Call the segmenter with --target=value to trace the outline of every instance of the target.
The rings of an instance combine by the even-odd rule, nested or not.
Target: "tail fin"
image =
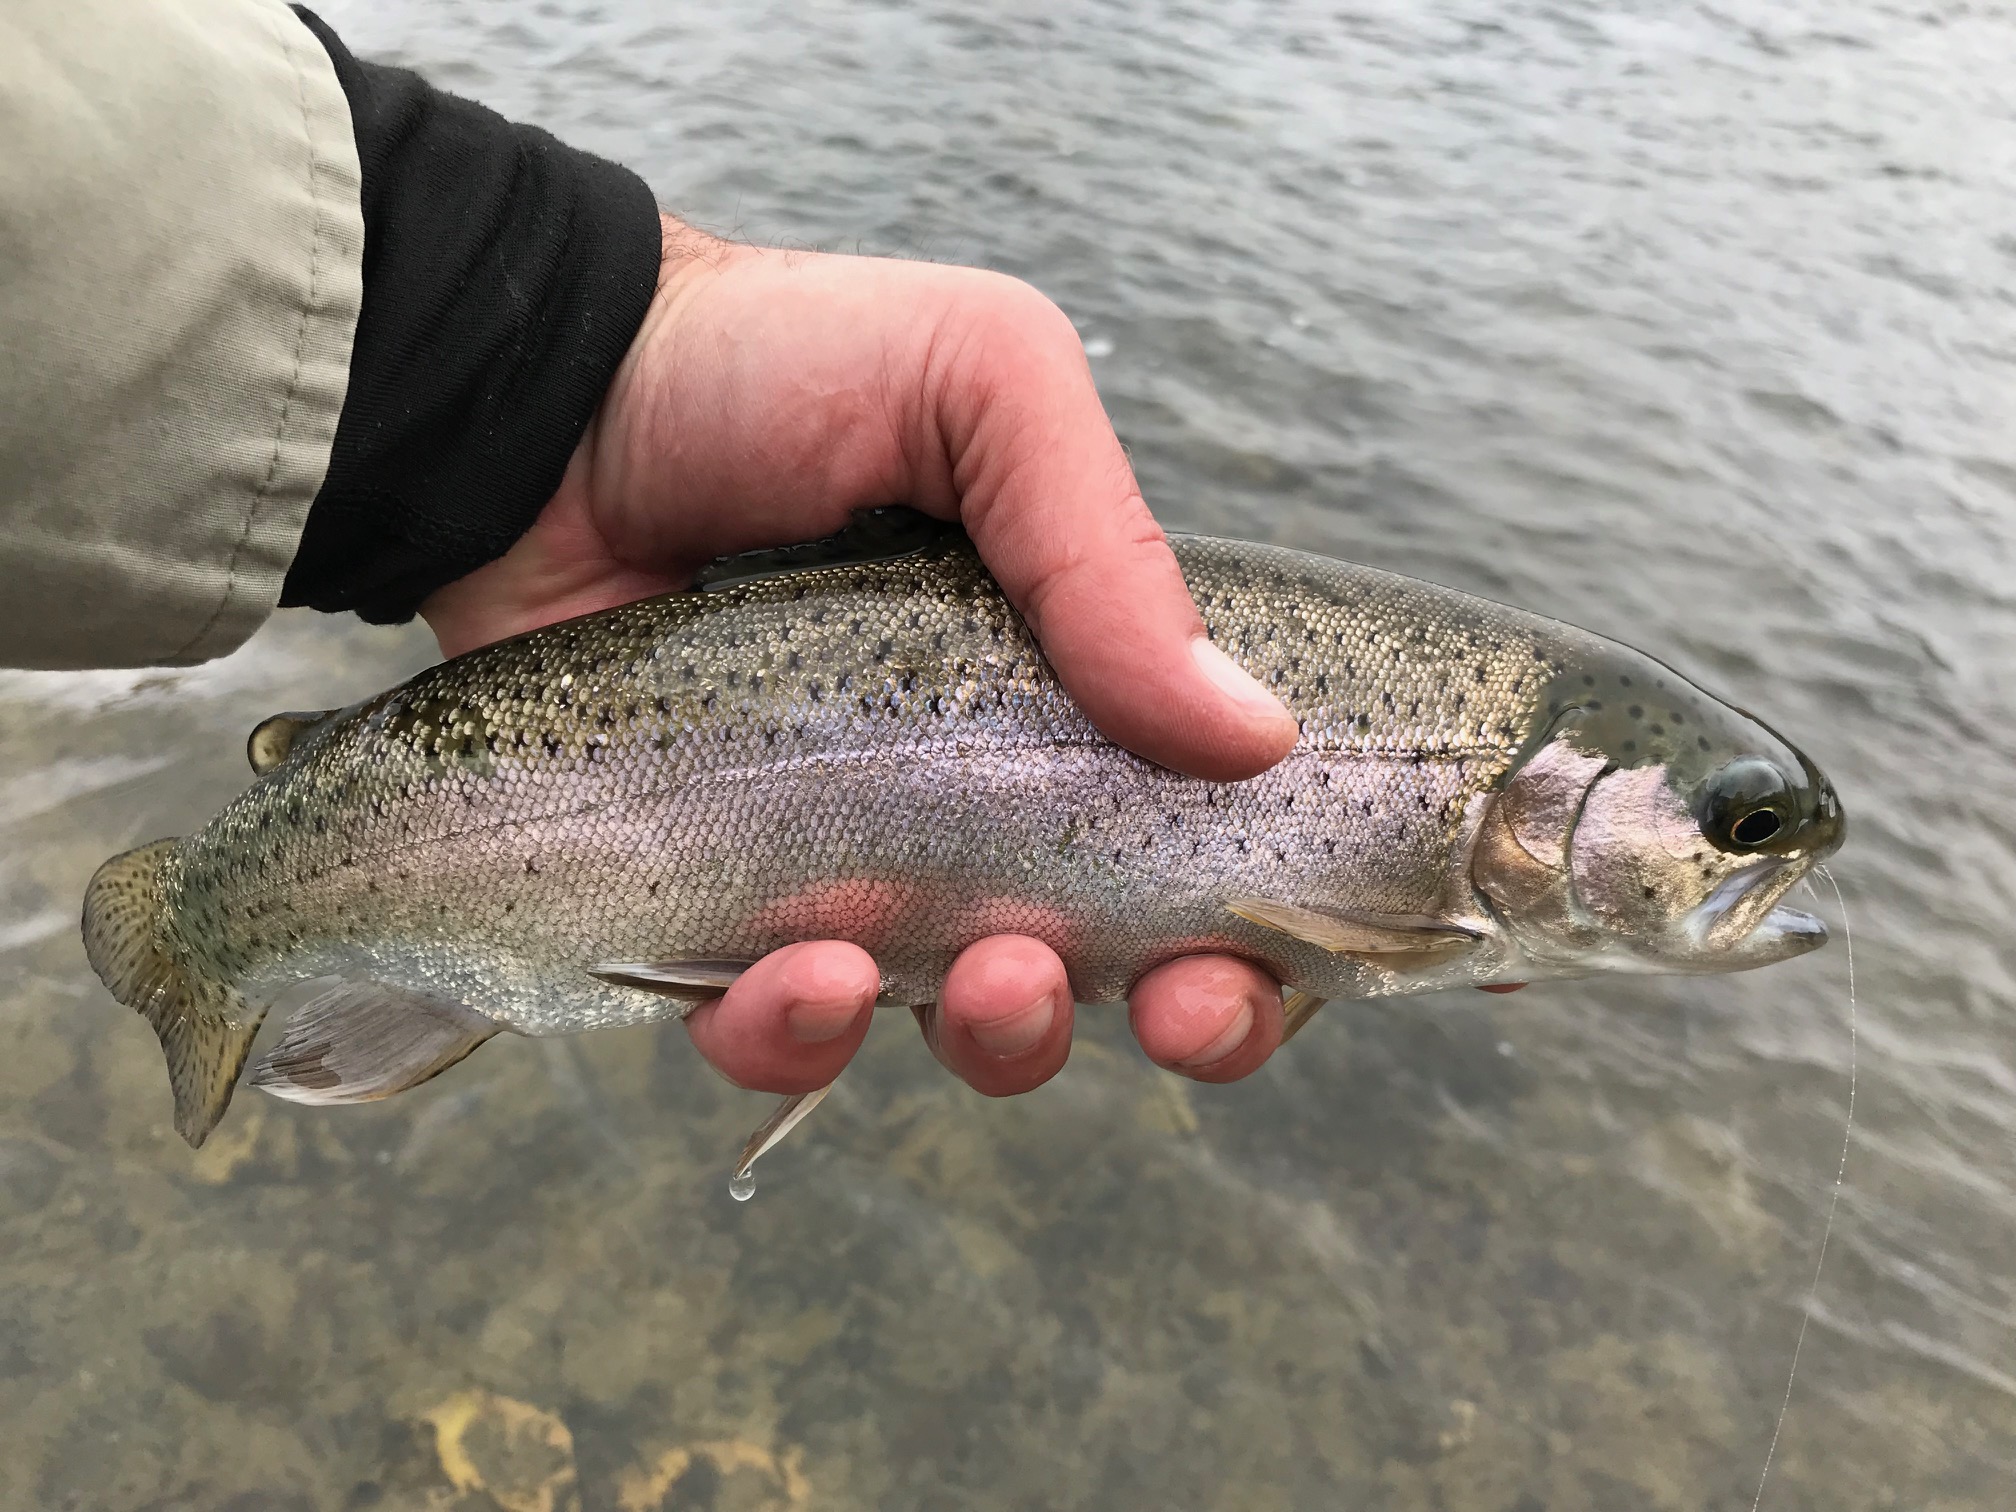
[[[165,916],[160,867],[177,842],[166,838],[110,859],[96,871],[86,891],[82,936],[91,965],[114,996],[141,1014],[155,1030],[165,1054],[175,1102],[175,1128],[192,1147],[199,1147],[223,1115],[265,1011],[251,1006],[228,984],[193,973],[174,958],[164,937]]]

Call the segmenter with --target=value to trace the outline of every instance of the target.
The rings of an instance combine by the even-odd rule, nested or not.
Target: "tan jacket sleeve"
[[[347,103],[323,47],[279,0],[10,0],[0,11],[0,446],[0,664],[48,668],[195,662],[234,650],[271,612],[329,458],[343,399],[360,300],[363,232],[358,161]]]

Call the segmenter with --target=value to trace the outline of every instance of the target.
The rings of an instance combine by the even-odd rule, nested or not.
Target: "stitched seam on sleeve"
[[[226,582],[218,604],[204,624],[172,655],[178,660],[191,656],[229,610],[237,590],[239,560],[275,483],[280,466],[291,413],[299,391],[308,332],[319,307],[319,287],[325,231],[324,196],[314,128],[299,50],[288,42],[277,6],[271,13],[276,38],[293,69],[308,160],[308,176],[313,204],[308,291],[297,327],[292,369],[275,429],[267,472],[247,509],[239,534],[226,564]]]

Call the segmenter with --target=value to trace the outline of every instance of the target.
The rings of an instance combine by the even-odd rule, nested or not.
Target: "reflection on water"
[[[754,1201],[730,1200],[726,1168],[761,1103],[709,1075],[675,1029],[499,1044],[422,1091],[374,1108],[311,1111],[247,1095],[199,1155],[178,1143],[153,1039],[88,974],[74,930],[83,881],[106,854],[196,824],[243,782],[243,736],[274,709],[337,705],[421,664],[421,637],[287,616],[229,663],[188,673],[0,680],[0,1422],[0,1505],[11,1507],[647,1512],[692,1508],[1442,1508],[1454,1512],[1747,1508],[1776,1415],[1840,1146],[1848,1036],[1839,950],[1739,979],[1614,981],[1329,1011],[1266,1072],[1235,1088],[1194,1088],[1147,1069],[1113,1014],[1086,1013],[1069,1071],[1033,1096],[992,1104],[949,1083],[903,1023],[884,1025],[807,1134],[765,1162]],[[777,241],[979,260],[1034,278],[1074,314],[1152,501],[1170,522],[1352,556],[1551,611],[1634,641],[1772,717],[1835,776],[1854,822],[1838,868],[1856,912],[1863,1036],[1857,1143],[1767,1507],[1981,1509],[2003,1505],[2016,1463],[2016,1064],[2010,1052],[2016,791],[2016,238],[2008,230],[2016,28],[1960,1],[1653,5],[1631,0],[735,7],[351,2],[326,8],[351,41],[639,165],[667,202],[705,224]]]

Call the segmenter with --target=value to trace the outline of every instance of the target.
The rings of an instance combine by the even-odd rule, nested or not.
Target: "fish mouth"
[[[1794,860],[1770,859],[1727,878],[1687,917],[1686,932],[1700,950],[1723,958],[1738,957],[1760,964],[1789,958],[1820,948],[1830,938],[1826,924],[1815,916],[1778,901],[1803,878],[1811,863],[1810,858]]]
[[[1807,953],[1825,945],[1830,937],[1827,924],[1812,914],[1782,904],[1773,907],[1743,943],[1747,947],[1760,945],[1770,951],[1773,959],[1782,959]]]

